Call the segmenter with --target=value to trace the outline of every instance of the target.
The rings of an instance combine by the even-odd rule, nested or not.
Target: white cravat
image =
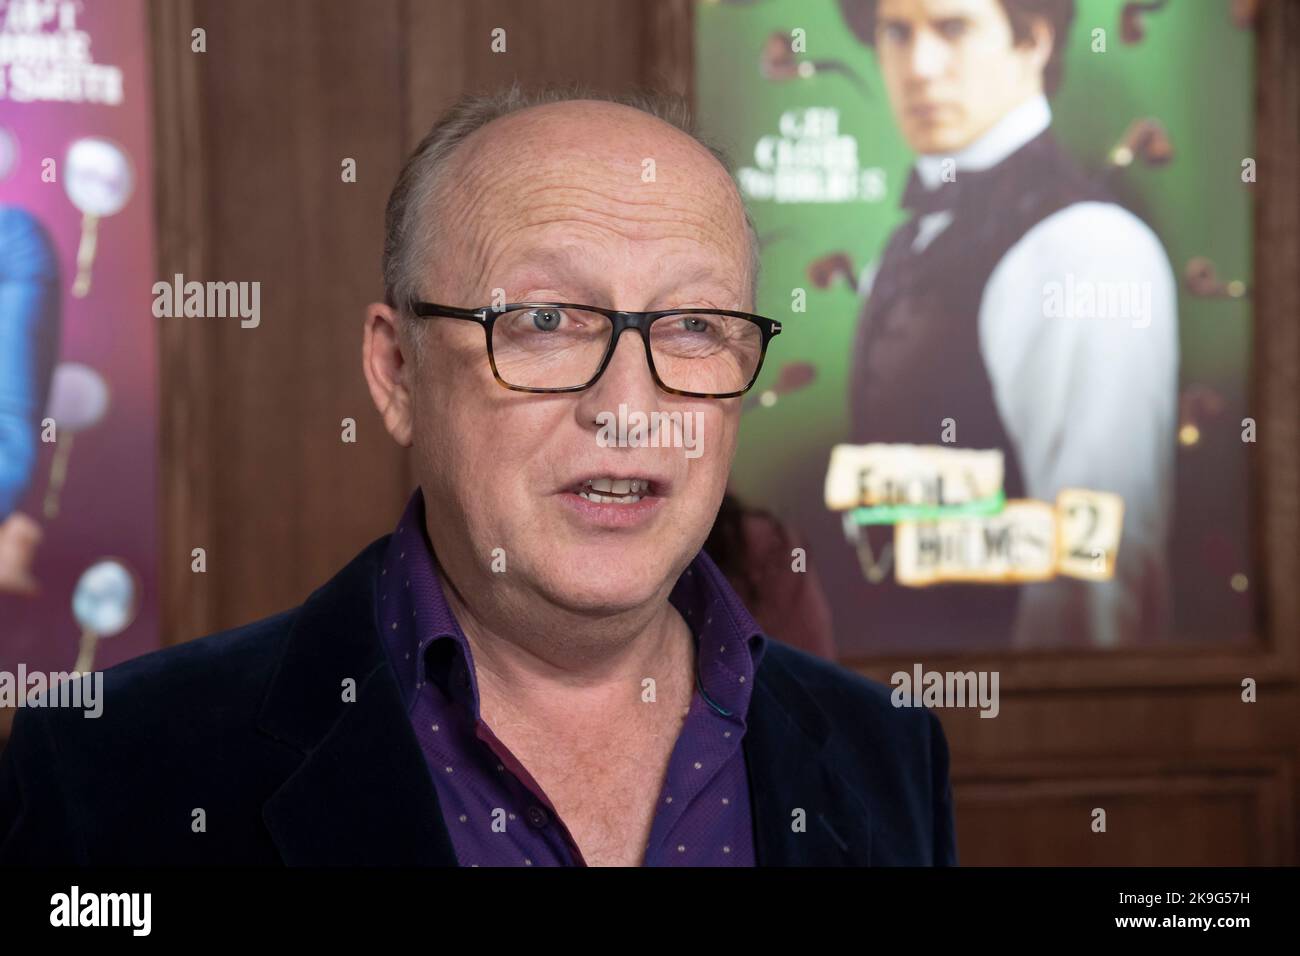
[[[921,182],[928,191],[941,187],[946,163],[952,160],[958,179],[963,170],[976,171],[987,169],[1001,162],[1050,126],[1052,114],[1046,97],[1040,95],[1030,99],[1009,112],[976,141],[951,156],[935,155],[919,155],[916,161],[916,171]],[[946,210],[922,216],[918,223],[918,233],[912,247],[917,253],[923,250],[952,222],[952,211]]]

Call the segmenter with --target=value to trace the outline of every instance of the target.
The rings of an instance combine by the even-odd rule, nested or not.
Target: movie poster
[[[903,652],[1119,648],[1249,640],[1253,637],[1251,510],[1252,187],[1255,180],[1253,4],[1225,0],[1137,3],[1109,0],[1029,4],[1000,0],[770,0],[698,6],[696,93],[703,129],[729,151],[760,236],[763,267],[756,310],[784,323],[744,422],[731,488],[747,505],[772,511],[805,543],[807,561],[831,608],[836,654],[842,661]]]
[[[0,0],[0,669],[12,675],[100,669],[159,647],[157,568],[157,350],[150,289],[155,275],[146,14],[140,0]],[[0,739],[11,721],[10,704],[0,707]]]

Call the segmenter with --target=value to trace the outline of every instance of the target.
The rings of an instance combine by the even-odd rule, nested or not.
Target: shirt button
[[[549,821],[549,817],[547,813],[543,808],[534,805],[529,807],[526,812],[529,823],[536,828],[540,829],[546,826]]]

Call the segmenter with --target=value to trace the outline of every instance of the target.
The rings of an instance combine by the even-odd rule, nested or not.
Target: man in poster
[[[60,320],[59,273],[55,247],[45,227],[32,214],[16,206],[0,205],[0,594],[34,595],[38,586],[31,569],[33,555],[43,533],[36,521],[17,509],[30,485],[37,460],[41,417],[45,409],[59,347]]]
[[[850,385],[853,442],[940,445],[948,421],[957,447],[1002,450],[1005,496],[1053,503],[1061,489],[1082,488],[1121,496],[1123,524],[1113,579],[1088,582],[1064,577],[1030,584],[949,584],[910,590],[887,578],[873,588],[873,627],[905,629],[919,639],[958,627],[971,644],[1112,646],[1160,639],[1167,612],[1165,550],[1170,511],[1177,393],[1178,337],[1174,278],[1162,245],[1150,228],[1081,172],[1053,138],[1049,100],[1061,81],[1063,45],[1074,17],[1074,0],[839,0],[844,20],[860,41],[874,48],[899,130],[918,156],[901,202],[911,217],[892,234],[879,261],[864,273],[859,291],[867,297],[855,344]],[[879,553],[892,528],[862,529]]]

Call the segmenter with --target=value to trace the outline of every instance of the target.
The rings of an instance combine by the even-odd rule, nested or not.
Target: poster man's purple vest
[[[946,447],[1002,450],[1005,463],[1004,493],[1009,500],[1026,494],[1018,456],[996,406],[992,385],[980,351],[978,321],[982,294],[993,270],[1006,253],[1037,223],[1067,206],[1084,201],[1114,202],[1068,158],[1049,132],[1043,132],[995,167],[977,172],[957,172],[953,194],[953,221],[920,253],[912,251],[920,216],[899,227],[890,238],[858,326],[850,383],[852,441],[941,445],[945,418],[954,421],[956,439]],[[862,585],[872,591],[870,629],[913,634],[949,646],[954,629],[973,645],[1008,643],[1019,597],[1019,584],[945,584],[916,589],[895,585],[892,571],[882,583]],[[876,558],[893,538],[893,526],[864,527]],[[1025,290],[1030,300],[1043,290]]]

